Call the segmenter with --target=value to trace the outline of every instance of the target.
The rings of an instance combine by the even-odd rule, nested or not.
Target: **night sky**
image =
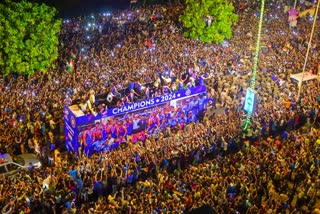
[[[100,12],[104,12],[116,9],[124,9],[128,8],[130,4],[130,0],[29,0],[31,1],[41,3],[46,3],[47,5],[54,6],[59,12],[59,16],[63,18],[70,18],[85,15],[89,15],[92,13]]]

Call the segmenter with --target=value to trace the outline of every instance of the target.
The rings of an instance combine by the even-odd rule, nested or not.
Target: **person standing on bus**
[[[82,137],[83,135],[83,139],[84,153],[85,155],[90,156],[92,151],[90,150],[92,150],[91,146],[92,148],[93,138],[91,128],[91,126],[88,126],[87,130],[84,131]]]
[[[126,135],[126,139],[130,141],[131,138],[133,133],[133,128],[134,126],[132,116],[130,116],[126,119],[125,124],[125,126],[127,131]]]
[[[123,123],[124,122],[120,122],[119,120],[117,127],[117,138],[120,138],[118,139],[122,138],[122,137],[127,135],[127,129]]]
[[[110,135],[111,133],[112,138],[116,139],[117,137],[117,129],[118,131],[117,126],[115,121],[114,121],[111,126],[110,131]]]
[[[150,131],[154,129],[155,128],[160,126],[160,119],[158,115],[156,115],[153,111],[152,113],[148,120],[148,126],[147,130]]]

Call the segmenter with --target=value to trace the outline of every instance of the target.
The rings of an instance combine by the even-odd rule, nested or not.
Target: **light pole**
[[[261,7],[259,23],[257,39],[256,44],[255,54],[253,67],[252,71],[252,75],[250,83],[250,88],[253,92],[254,91],[256,79],[257,71],[258,60],[259,58],[260,46],[261,34],[263,21],[264,9],[265,1],[263,0],[261,2]],[[244,130],[246,130],[251,121],[251,114],[252,113],[248,112],[246,120],[244,126]],[[248,94],[248,91],[247,92]]]
[[[303,67],[302,73],[302,77],[300,82],[299,83],[298,100],[299,102],[300,98],[301,90],[304,77],[306,66],[308,58],[309,52],[310,52],[311,44],[314,32],[316,22],[318,14],[319,4],[320,6],[320,0],[318,0],[316,10],[314,16],[313,24],[309,40],[308,45],[307,51]]]

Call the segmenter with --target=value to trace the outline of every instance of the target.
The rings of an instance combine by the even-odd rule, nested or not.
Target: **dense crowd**
[[[270,1],[265,15],[256,89],[258,93],[257,111],[252,116],[253,122],[245,132],[241,128],[244,122],[245,115],[242,109],[246,90],[249,85],[258,22],[256,5],[248,5],[234,2],[240,19],[233,29],[233,37],[220,45],[202,43],[182,37],[182,27],[176,19],[183,9],[181,4],[166,6],[157,5],[147,8],[137,8],[111,14],[105,13],[65,21],[60,36],[60,56],[55,69],[45,74],[38,73],[28,77],[13,75],[3,78],[0,84],[1,94],[0,152],[15,154],[34,152],[41,158],[52,157],[54,167],[45,167],[21,172],[11,177],[0,178],[0,207],[3,213],[156,213],[176,213],[209,204],[218,213],[256,213],[260,211],[268,213],[276,213],[297,211],[307,213],[318,209],[320,133],[318,129],[320,120],[319,106],[320,98],[319,84],[316,79],[305,84],[299,99],[297,83],[290,80],[290,74],[301,72],[312,22],[309,17],[299,19],[297,28],[289,28],[283,4]],[[62,108],[67,98],[79,102],[88,97],[91,90],[98,94],[116,91],[147,83],[163,82],[166,78],[184,80],[187,70],[199,77],[206,74],[209,78],[205,80],[209,96],[215,100],[213,107],[224,108],[223,114],[207,114],[202,123],[191,123],[182,130],[169,128],[155,136],[149,136],[133,144],[128,143],[106,154],[102,152],[89,157],[83,156],[79,157],[63,151],[64,144]],[[317,24],[306,70],[313,73],[319,72],[319,24]],[[161,93],[163,83],[156,86]],[[283,81],[274,81],[275,76]]]

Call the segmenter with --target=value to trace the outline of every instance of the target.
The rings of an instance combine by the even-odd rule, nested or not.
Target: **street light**
[[[316,11],[314,15],[313,25],[312,28],[309,40],[307,51],[303,67],[302,76],[302,78],[300,82],[299,83],[298,100],[299,102],[300,98],[301,90],[304,77],[307,61],[311,46],[311,44],[314,32],[316,22],[318,14],[319,7],[320,3],[320,0],[318,0]]]

